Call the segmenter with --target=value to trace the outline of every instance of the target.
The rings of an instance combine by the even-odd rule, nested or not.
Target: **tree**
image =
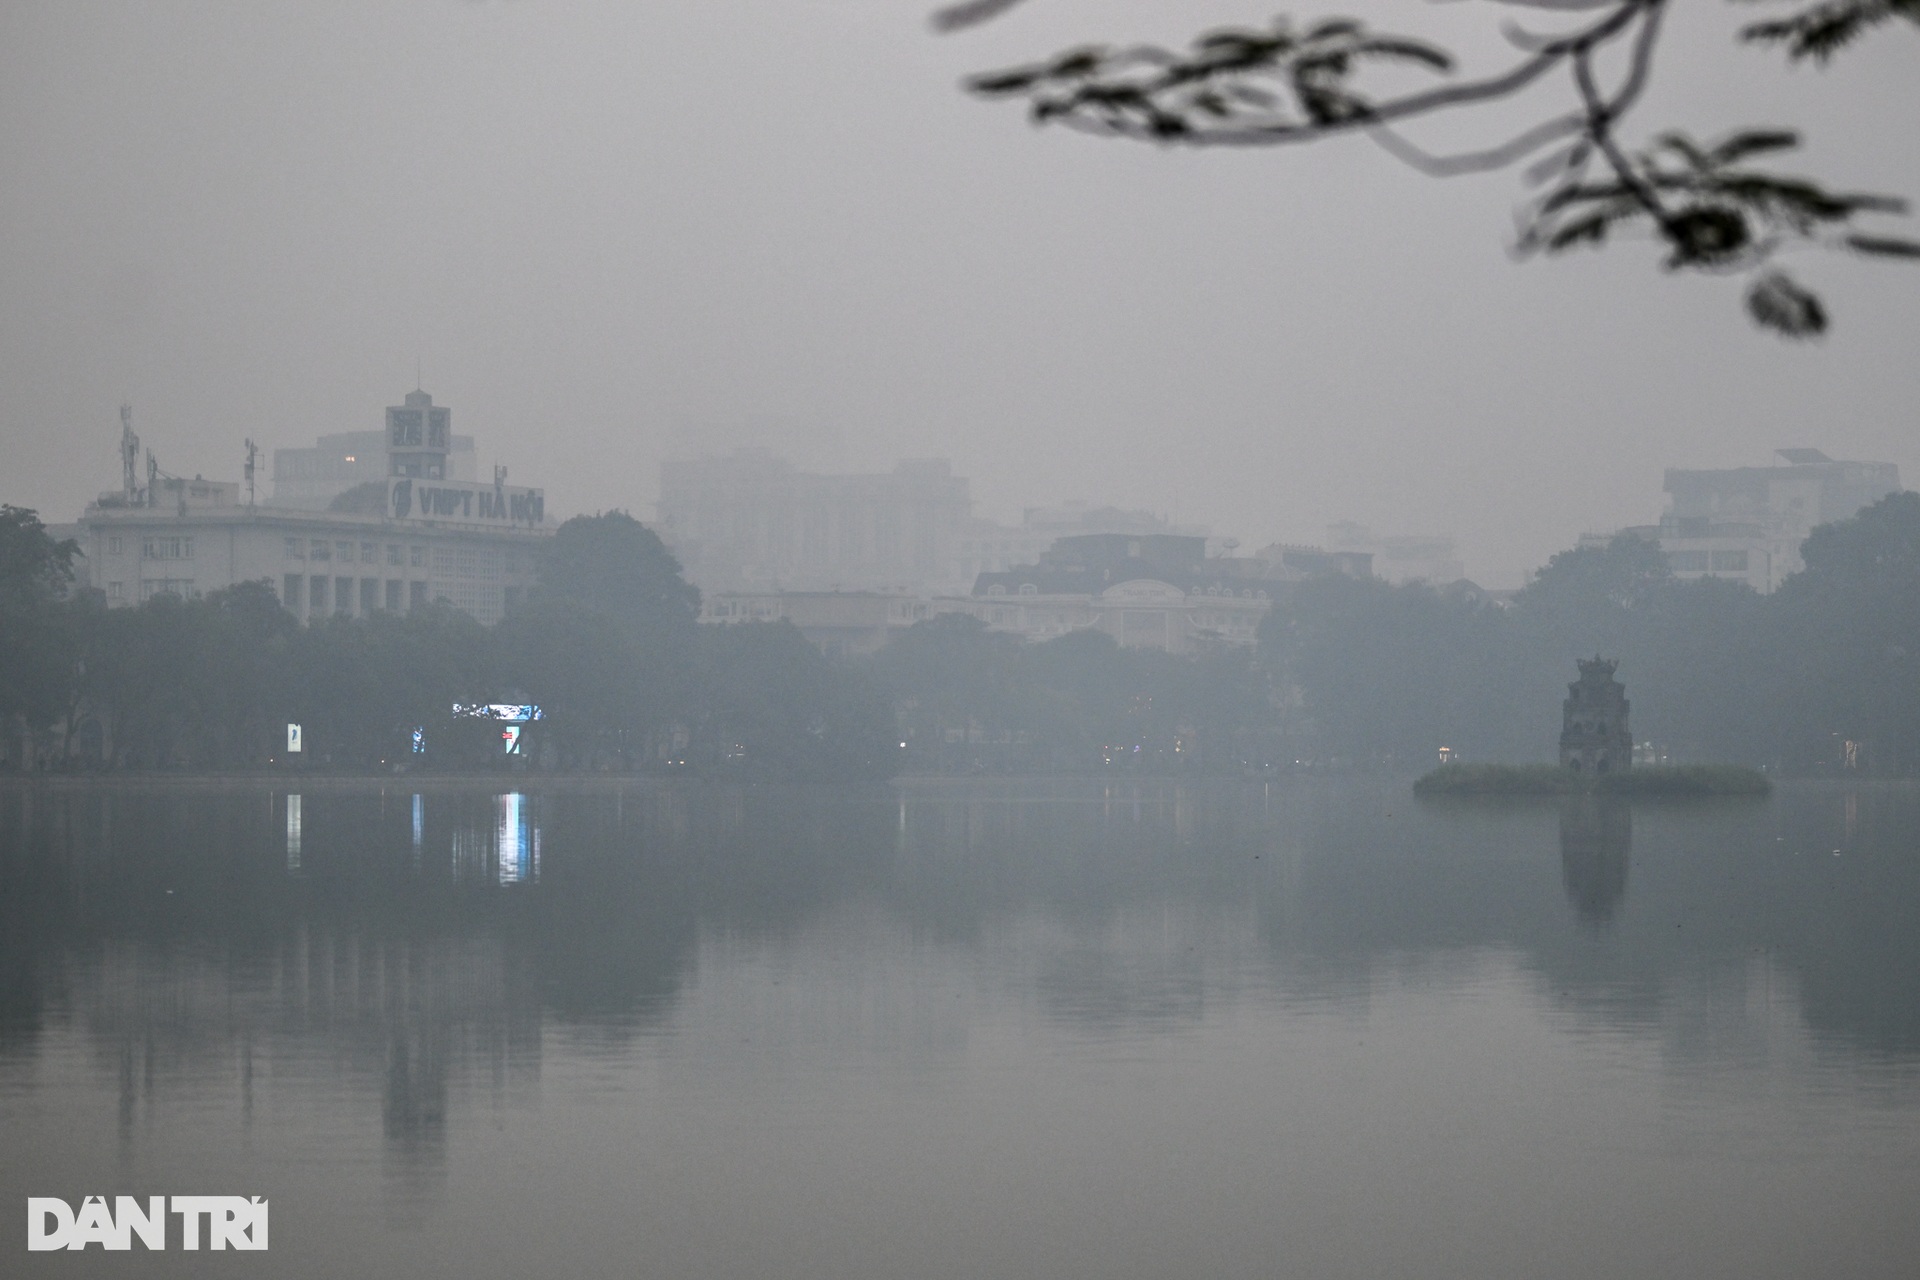
[[[854,781],[886,778],[898,769],[898,753],[892,713],[884,692],[866,673],[823,653],[788,621],[746,622],[703,628],[699,637],[702,681],[701,715],[695,729],[694,756],[704,765],[724,773],[796,781]]]
[[[72,560],[79,553],[75,542],[54,540],[33,510],[0,505],[0,722],[13,715],[22,718],[30,740],[37,743],[70,705],[74,676],[67,600],[74,578]]]
[[[536,596],[570,600],[628,625],[643,645],[676,652],[690,643],[699,607],[699,591],[683,579],[681,567],[658,536],[625,512],[615,511],[574,518],[563,523],[542,552]]]
[[[1371,87],[1382,67],[1438,77],[1454,73],[1455,56],[1425,40],[1374,31],[1358,20],[1335,18],[1299,25],[1284,15],[1265,28],[1224,28],[1200,35],[1185,52],[1154,46],[1084,46],[1043,61],[973,77],[967,87],[981,96],[1024,99],[1035,123],[1056,123],[1101,136],[1189,146],[1281,146],[1363,132],[1401,160],[1437,177],[1527,165],[1527,181],[1541,190],[1521,206],[1516,251],[1526,256],[1602,245],[1627,229],[1648,233],[1666,248],[1665,269],[1746,276],[1748,314],[1762,326],[1796,339],[1825,332],[1828,320],[1821,300],[1777,264],[1792,249],[1823,247],[1887,259],[1920,259],[1920,244],[1855,224],[1862,216],[1904,212],[1904,201],[1881,195],[1829,191],[1811,180],[1756,167],[1755,159],[1793,149],[1800,139],[1789,129],[1745,129],[1704,144],[1676,131],[1663,132],[1637,152],[1622,144],[1619,126],[1645,92],[1670,0],[1494,0],[1505,7],[1532,10],[1543,31],[1506,26],[1517,54],[1511,64],[1486,76],[1382,93]],[[1745,41],[1784,47],[1788,58],[1824,64],[1861,33],[1900,18],[1920,25],[1920,0],[1820,0],[1785,17],[1746,25]],[[1432,155],[1399,132],[1410,120],[1518,96],[1558,77],[1575,103],[1488,147],[1451,155]],[[965,0],[935,14],[935,26],[951,31],[997,16],[1020,0]]]
[[[1260,655],[1286,687],[1295,691],[1307,720],[1305,748],[1317,754],[1365,763],[1428,766],[1443,745],[1477,759],[1536,755],[1547,739],[1531,732],[1527,708],[1552,698],[1554,675],[1525,679],[1516,620],[1503,610],[1465,596],[1439,592],[1421,583],[1396,586],[1377,580],[1333,576],[1303,582],[1263,620],[1259,634]]]
[[[612,618],[566,597],[539,600],[504,619],[494,630],[495,668],[505,682],[542,707],[564,765],[592,766],[598,761],[617,760],[625,769],[644,761],[651,736],[664,724],[669,709],[683,702],[677,690],[664,688],[631,630]]]
[[[964,614],[945,614],[921,621],[891,639],[874,658],[880,678],[892,696],[911,760],[916,767],[963,767],[976,759],[979,743],[1009,744],[1030,710],[1029,691],[1022,681],[1021,642],[1016,636],[990,630],[983,621]]]
[[[1554,554],[1516,596],[1516,607],[1540,617],[1549,614],[1588,614],[1608,609],[1632,609],[1645,603],[1653,593],[1672,580],[1671,569],[1657,541],[1630,534],[1615,535],[1605,547],[1585,546]]]
[[[1803,545],[1804,570],[1788,578],[1771,602],[1779,612],[1777,681],[1786,701],[1784,721],[1796,730],[1796,749],[1803,759],[1824,757],[1833,740],[1865,743],[1876,759],[1849,761],[1853,766],[1908,773],[1920,767],[1920,493],[1902,492],[1885,497],[1848,520],[1817,527]]]
[[[74,580],[72,561],[79,553],[77,543],[71,540],[55,541],[33,510],[0,504],[0,617],[43,607],[64,596]]]

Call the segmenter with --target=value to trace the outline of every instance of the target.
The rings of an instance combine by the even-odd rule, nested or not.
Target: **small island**
[[[1629,708],[1623,685],[1613,678],[1618,662],[1596,657],[1578,662],[1581,679],[1569,685],[1569,697],[1564,701],[1559,766],[1445,763],[1414,782],[1414,793],[1423,796],[1553,796],[1589,794],[1656,797],[1765,796],[1772,785],[1761,771],[1738,765],[1633,766]]]
[[[1420,796],[1556,796],[1585,794],[1679,798],[1696,797],[1763,796],[1769,794],[1772,785],[1764,773],[1748,767],[1717,765],[1644,766],[1600,775],[1547,764],[1533,765],[1473,764],[1456,762],[1443,765],[1416,780],[1413,791]]]

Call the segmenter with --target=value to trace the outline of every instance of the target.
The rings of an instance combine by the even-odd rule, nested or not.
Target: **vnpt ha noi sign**
[[[394,519],[445,520],[492,523],[538,525],[544,521],[544,492],[536,489],[436,481],[426,482],[410,478],[391,481],[389,510]]]

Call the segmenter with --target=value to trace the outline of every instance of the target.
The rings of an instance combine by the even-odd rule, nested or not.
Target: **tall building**
[[[1658,525],[1631,527],[1623,532],[1658,541],[1674,574],[1681,579],[1720,578],[1743,581],[1762,593],[1777,589],[1786,578],[1804,567],[1800,547],[1815,526],[1846,519],[1901,487],[1896,464],[1834,460],[1815,448],[1782,448],[1776,451],[1776,466],[1708,470],[1669,469],[1664,475],[1668,506]],[[1587,535],[1582,545],[1603,545],[1609,535]]]
[[[692,580],[706,592],[780,589],[915,592],[951,585],[956,537],[971,511],[966,479],[954,476],[945,460],[902,461],[890,474],[823,475],[804,472],[763,449],[743,449],[731,455],[667,461],[661,468],[660,528]]]
[[[979,575],[1034,563],[1061,537],[1090,534],[1206,534],[1204,529],[1177,527],[1150,513],[1082,503],[1027,509],[1019,525],[1006,525],[974,516],[968,481],[940,459],[902,461],[889,473],[821,474],[806,472],[764,449],[741,449],[734,454],[668,461],[662,465],[659,528],[693,581],[706,593],[873,592],[926,596],[968,592]]]
[[[536,578],[536,549],[550,533],[542,489],[506,486],[502,472],[491,485],[447,477],[459,452],[450,433],[450,411],[415,391],[399,409],[388,409],[387,431],[372,433],[380,469],[334,494],[323,510],[247,503],[238,483],[164,476],[149,451],[146,486],[130,482],[90,503],[77,526],[86,583],[101,590],[111,606],[133,605],[164,592],[190,598],[247,581],[267,582],[285,607],[302,619],[417,609],[432,600],[445,600],[484,623],[493,623],[517,606]]]

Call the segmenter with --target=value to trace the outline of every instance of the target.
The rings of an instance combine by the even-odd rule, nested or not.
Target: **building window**
[[[285,574],[283,578],[282,603],[287,610],[297,614],[300,609],[300,601],[303,576],[298,574]]]
[[[335,612],[342,614],[350,614],[353,606],[353,588],[354,580],[350,577],[341,577],[336,580],[335,601]]]
[[[109,581],[106,586],[106,595],[109,600],[119,600],[123,598],[123,584],[118,581]]]
[[[359,602],[360,612],[364,615],[373,613],[379,606],[379,580],[374,578],[361,578],[359,586]]]
[[[360,561],[365,564],[373,564],[377,562],[377,544],[370,542],[361,542],[360,547]]]
[[[331,548],[329,543],[323,540],[314,539],[310,547],[310,558],[314,560],[331,560]]]
[[[386,549],[387,553],[387,564],[391,567],[399,567],[403,564],[402,549],[398,544],[388,544]]]
[[[117,536],[110,536],[107,540],[107,549],[110,554],[117,555],[123,553],[123,537]]]
[[[354,557],[354,550],[353,543],[348,541],[340,541],[335,544],[337,558],[345,562],[351,563]]]
[[[1711,553],[1711,569],[1716,572],[1733,572],[1743,574],[1748,571],[1748,552],[1744,550],[1716,550]]]
[[[427,584],[422,581],[413,581],[408,584],[409,590],[409,610],[416,610],[424,607],[427,602]]]
[[[1018,590],[1018,594],[1031,596],[1037,594],[1037,586],[1033,583],[1024,583],[1019,586]]]
[[[301,539],[294,537],[285,537],[284,542],[284,554],[286,558],[303,558]]]
[[[171,537],[150,537],[143,539],[142,557],[149,560],[181,560],[193,558],[193,538],[173,536]]]
[[[1670,569],[1675,573],[1690,572],[1703,572],[1709,569],[1709,553],[1702,550],[1670,551],[1668,557]]]
[[[385,606],[388,611],[398,613],[402,606],[403,584],[401,580],[390,579],[385,582]]]
[[[183,599],[195,599],[198,594],[194,581],[190,579],[169,579],[144,579],[141,583],[141,600],[149,600],[161,594],[175,595]]]
[[[409,567],[420,568],[425,566],[426,547],[419,545],[412,545],[409,549]]]
[[[321,575],[314,575],[310,580],[309,608],[311,613],[317,616],[326,612],[327,595],[329,578]]]

